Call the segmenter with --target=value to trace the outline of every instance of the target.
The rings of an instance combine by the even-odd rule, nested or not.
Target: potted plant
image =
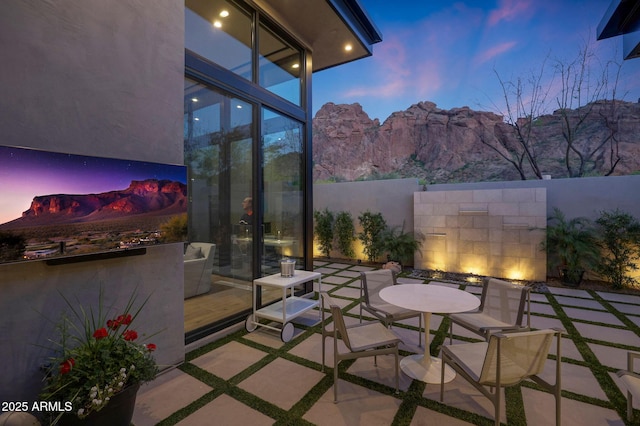
[[[404,222],[402,227],[388,227],[383,234],[383,248],[388,254],[388,260],[399,262],[402,265],[406,265],[413,261],[414,255],[417,250],[421,254],[422,241],[416,239],[416,235],[411,232],[408,233],[404,231]],[[422,239],[420,234],[418,237]]]
[[[566,286],[578,286],[582,280],[585,270],[595,264],[599,252],[595,240],[594,233],[588,220],[582,216],[567,220],[563,212],[554,207],[553,215],[549,217],[546,232],[546,240],[542,245],[552,263],[556,263],[561,280]]]
[[[55,353],[50,359],[44,387],[39,398],[45,401],[64,401],[68,406],[56,418],[48,419],[51,424],[124,425],[128,426],[133,415],[136,393],[141,384],[154,379],[158,372],[158,367],[151,353],[157,348],[154,343],[141,343],[137,332],[132,325],[148,298],[136,309],[133,309],[136,298],[135,292],[122,312],[112,317],[108,316],[111,309],[103,309],[103,294],[100,290],[98,314],[94,316],[93,309],[86,310],[78,304],[73,304],[63,296],[71,315],[64,314],[56,326],[60,333],[60,340],[50,340],[55,346]]]

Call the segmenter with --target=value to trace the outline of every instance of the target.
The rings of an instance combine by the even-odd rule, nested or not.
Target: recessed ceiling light
[[[236,108],[241,109],[243,108],[242,105],[237,105]]]
[[[347,51],[351,51],[353,48],[351,44],[346,44],[344,48],[346,52]]]
[[[198,99],[194,97],[194,98],[191,99],[191,101],[195,103],[196,102],[198,102]]]
[[[224,18],[229,16],[229,11],[227,10],[222,10],[219,14],[219,16]]]
[[[223,27],[222,26],[222,23],[220,21],[216,20],[213,23],[214,27],[219,28]]]
[[[301,66],[297,63],[296,63],[292,65],[292,66],[293,69],[297,69]]]
[[[194,117],[194,121],[199,121],[200,119],[198,117]]]

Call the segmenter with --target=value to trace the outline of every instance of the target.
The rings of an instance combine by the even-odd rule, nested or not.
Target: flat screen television
[[[94,257],[98,254],[114,254],[139,253],[149,245],[186,241],[187,207],[187,166],[69,154],[8,146],[0,146],[0,264],[46,259],[49,263],[55,260]]]

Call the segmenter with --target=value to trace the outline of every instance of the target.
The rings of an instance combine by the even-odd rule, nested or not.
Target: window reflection
[[[252,20],[251,14],[241,9],[233,3],[222,0],[185,0],[185,47],[195,53],[249,80],[253,80],[252,67],[252,52],[251,48]]]
[[[244,212],[243,200],[252,193],[253,129],[253,105],[187,78],[185,82],[184,111],[184,160],[189,170],[189,243],[215,244],[211,268],[207,270],[208,278],[206,285],[189,283],[185,267],[185,289],[197,287],[197,291],[185,295],[185,329],[187,333],[250,308],[252,304],[251,282],[253,277],[253,238],[251,226],[239,223]]]
[[[263,125],[263,148],[264,213],[265,232],[263,238],[265,255],[262,269],[269,273],[276,273],[281,258],[291,258],[297,261],[296,269],[304,269],[303,242],[303,161],[302,124],[265,108],[262,115]]]
[[[303,67],[301,51],[293,47],[272,31],[261,24],[259,34],[259,84],[273,93],[297,105],[300,105],[301,93],[301,75]]]

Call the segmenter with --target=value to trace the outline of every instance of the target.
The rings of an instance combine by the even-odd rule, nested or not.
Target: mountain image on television
[[[56,153],[16,147],[0,146],[0,249],[0,263],[124,250],[136,247],[184,241],[186,237],[188,194],[186,166]]]

